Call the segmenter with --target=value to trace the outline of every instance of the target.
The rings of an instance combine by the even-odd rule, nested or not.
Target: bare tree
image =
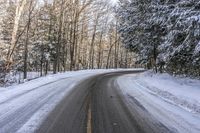
[[[17,40],[17,34],[19,26],[20,19],[23,12],[25,6],[27,2],[27,0],[18,0],[17,3],[15,18],[13,30],[12,34],[11,45],[10,49],[9,50],[8,49],[7,60],[8,65],[7,63],[7,68],[8,70],[12,62],[13,61],[12,56],[17,44],[16,42]]]

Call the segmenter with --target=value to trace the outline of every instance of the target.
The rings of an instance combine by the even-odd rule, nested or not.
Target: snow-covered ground
[[[126,75],[118,78],[116,83],[118,84],[130,105],[131,105],[131,102],[134,102],[133,99],[140,103],[151,115],[169,128],[176,132],[183,133],[200,133],[200,81],[187,78],[178,78],[171,76],[167,74],[154,74],[150,72],[144,72],[146,73],[138,74]]]
[[[0,88],[0,133],[11,133],[15,132],[24,133],[30,133],[34,131],[42,122],[47,116],[49,111],[50,113],[60,101],[66,96],[67,96],[74,86],[81,81],[91,76],[103,73],[116,71],[123,70],[121,69],[116,70],[86,70],[75,72],[69,72],[52,75],[32,80],[23,84],[11,86],[6,88]]]
[[[40,77],[40,72],[27,72],[27,78],[25,81],[23,78],[23,73],[21,72],[17,72],[13,73],[15,72],[10,72],[10,73],[6,75],[5,80],[6,83],[3,85],[1,86],[7,86],[5,87],[16,85],[32,80]],[[48,72],[48,75],[51,75],[52,73],[53,72]]]

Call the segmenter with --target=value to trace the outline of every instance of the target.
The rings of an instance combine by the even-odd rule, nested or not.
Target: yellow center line
[[[91,104],[89,104],[88,114],[87,123],[87,133],[92,133],[92,120],[91,122],[92,117],[91,108]]]

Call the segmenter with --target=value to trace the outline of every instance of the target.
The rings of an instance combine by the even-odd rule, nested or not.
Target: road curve
[[[134,73],[138,73],[135,71],[128,71],[124,72],[118,72],[103,74],[91,77],[83,81],[74,87],[74,89],[71,94],[64,98],[57,106],[49,115],[40,127],[35,133],[172,133],[172,131],[165,126],[156,119],[152,119],[149,113],[147,112],[142,116],[138,116],[138,108],[145,109],[137,101],[133,99],[135,104],[135,108],[129,108],[129,105],[118,87],[115,83],[116,78],[121,75],[125,74]]]

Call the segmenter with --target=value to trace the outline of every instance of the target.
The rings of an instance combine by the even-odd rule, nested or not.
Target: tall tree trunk
[[[80,60],[82,47],[83,43],[82,45],[83,41],[84,37],[83,38],[84,32],[84,21],[85,17],[83,17],[82,22],[83,20],[81,30],[81,35],[80,42],[78,50],[78,65],[77,69],[79,70],[80,69],[80,65],[81,63],[83,67],[82,61],[81,58]]]
[[[126,53],[125,58],[125,68],[129,67],[128,66],[128,50],[126,50],[126,51],[125,55]]]
[[[56,60],[54,61],[55,65],[54,64],[55,68],[54,75],[55,73],[60,71],[60,53],[61,43],[62,31],[63,19],[62,21],[63,17],[63,5],[64,7],[63,3],[64,5],[64,0],[61,1],[60,10],[59,24],[58,37],[58,41],[56,47]]]
[[[101,67],[101,62],[102,58],[101,60],[102,50],[102,44],[103,34],[103,30],[100,35],[99,47],[98,56],[98,62],[97,65],[99,70]]]
[[[28,53],[28,49],[29,37],[29,33],[31,21],[31,16],[34,8],[32,8],[33,0],[31,0],[29,6],[28,23],[27,21],[26,39],[25,44],[24,49],[25,47],[24,54],[24,73],[23,78],[26,79],[27,77],[27,65]]]
[[[106,69],[110,68],[109,67],[110,58],[113,46],[114,46],[112,43],[112,37],[110,37],[110,46],[108,54],[107,59]]]
[[[70,57],[71,57],[70,70],[73,70],[75,65],[74,55],[76,46],[75,47],[76,43],[76,33],[77,19],[78,15],[77,17],[78,14],[75,8],[74,10],[74,14],[73,17],[74,15],[73,19],[74,23],[73,21],[72,32],[71,30],[72,34],[72,37],[73,35],[72,40],[71,48]]]
[[[44,56],[44,46],[42,45],[41,49],[41,53],[40,66],[40,75],[42,78],[43,74],[43,70]]]
[[[45,75],[49,74],[48,73],[48,68],[49,64],[48,59],[45,63]]]
[[[119,44],[118,34],[117,29],[118,31],[117,27],[118,23],[117,25],[117,21],[115,27],[116,27],[115,32],[116,32],[115,35],[115,52],[114,56],[115,54],[114,59],[114,65],[115,63],[114,67],[117,68],[118,66],[118,42]]]
[[[96,37],[96,32],[98,23],[99,15],[100,14],[98,14],[95,21],[94,25],[94,29],[93,33],[90,47],[90,50],[89,57],[90,55],[89,59],[90,65],[89,65],[91,70],[92,69],[94,68],[94,45]]]
[[[20,19],[25,6],[27,2],[27,0],[18,0],[17,2],[17,6],[15,16],[14,25],[12,33],[11,44],[10,48],[7,54],[7,59],[8,65],[7,63],[7,68],[8,70],[11,64],[9,63],[12,63],[13,59],[13,58],[12,56],[17,44],[16,43],[17,39],[15,38],[17,38],[17,34],[19,26]]]
[[[156,74],[158,72],[157,65],[157,49],[156,44],[154,44],[153,53],[154,65]]]

